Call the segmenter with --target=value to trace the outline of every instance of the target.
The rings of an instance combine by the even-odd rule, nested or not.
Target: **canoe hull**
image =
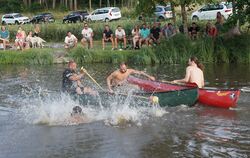
[[[240,90],[236,89],[232,90],[228,89],[229,90],[223,89],[199,89],[199,100],[198,98],[199,103],[210,106],[218,107],[222,108],[226,108],[235,107],[237,106],[237,102],[239,98],[240,94]]]
[[[166,84],[159,82],[144,80],[136,78],[130,78],[128,79],[129,83],[134,84],[138,86],[143,90],[146,92],[144,93],[137,93],[137,95],[143,95],[149,97],[150,95],[159,97],[159,105],[163,107],[166,106],[173,106],[184,105],[191,106],[195,104],[198,98],[198,88],[196,87],[188,87],[171,84]]]

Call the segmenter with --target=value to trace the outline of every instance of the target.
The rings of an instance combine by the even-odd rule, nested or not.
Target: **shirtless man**
[[[154,77],[147,74],[142,71],[138,71],[133,69],[127,69],[127,67],[126,63],[121,63],[120,66],[120,68],[112,73],[108,76],[107,81],[108,88],[111,93],[113,93],[113,91],[111,87],[115,87],[117,86],[124,85],[126,81],[129,76],[129,75],[134,74],[138,74],[143,75],[147,77],[151,80],[155,80],[155,78]]]
[[[176,83],[180,82],[189,83],[196,83],[200,89],[201,88],[204,87],[204,79],[203,70],[204,68],[202,64],[200,63],[199,62],[197,58],[195,57],[191,57],[189,60],[188,65],[189,65],[186,69],[186,73],[185,78],[179,80],[175,80],[172,82]]]

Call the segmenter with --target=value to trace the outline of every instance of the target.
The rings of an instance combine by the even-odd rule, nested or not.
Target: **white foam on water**
[[[140,101],[135,101],[129,92],[127,97],[122,102],[120,96],[114,97],[113,100],[109,100],[108,106],[102,106],[102,101],[99,101],[100,105],[99,106],[93,105],[81,105],[77,100],[73,100],[70,96],[60,92],[53,94],[46,95],[45,97],[41,97],[42,92],[47,92],[44,90],[40,90],[38,97],[33,94],[32,98],[28,97],[22,100],[20,111],[23,119],[28,123],[31,124],[60,125],[73,125],[83,123],[87,123],[97,121],[104,121],[105,124],[111,126],[130,126],[132,125],[141,126],[143,122],[153,117],[161,117],[168,112],[157,105],[151,106],[147,103],[144,102],[142,106]],[[71,113],[74,106],[81,106],[83,111],[85,120],[78,122],[71,122]]]

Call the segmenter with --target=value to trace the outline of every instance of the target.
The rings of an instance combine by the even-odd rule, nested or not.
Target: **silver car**
[[[154,13],[158,18],[162,20],[172,18],[172,14],[171,7],[170,5],[164,6],[158,6],[160,5],[156,6],[155,12]]]
[[[29,21],[31,20],[27,17],[23,16],[19,13],[14,13],[10,14],[6,14],[2,16],[2,25],[11,24],[23,24],[31,22]]]

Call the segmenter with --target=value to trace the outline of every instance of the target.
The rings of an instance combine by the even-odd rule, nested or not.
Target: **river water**
[[[67,158],[71,157],[116,158],[138,158],[157,157],[161,158],[172,157],[233,157],[237,158],[250,156],[250,93],[242,93],[238,103],[238,107],[234,109],[225,109],[213,108],[200,105],[189,107],[183,105],[176,107],[168,107],[164,108],[147,106],[142,106],[138,103],[134,102],[129,98],[123,103],[113,100],[108,107],[98,106],[84,105],[83,110],[87,118],[85,123],[79,124],[68,121],[72,107],[79,104],[77,101],[73,100],[68,96],[60,92],[62,72],[67,65],[38,66],[6,65],[0,65],[0,158],[12,158],[16,157],[21,158],[35,158],[54,157]],[[250,87],[250,65],[206,65],[205,75],[206,81],[206,85],[210,86],[225,87]],[[167,65],[165,66],[130,66],[139,70],[143,70],[161,80],[171,80],[183,77],[185,70],[185,65]],[[111,72],[117,68],[117,65],[102,64],[84,65],[89,73],[104,87],[106,86],[105,79]],[[92,82],[86,78],[86,84],[94,86]],[[121,116],[127,121],[118,121]]]

